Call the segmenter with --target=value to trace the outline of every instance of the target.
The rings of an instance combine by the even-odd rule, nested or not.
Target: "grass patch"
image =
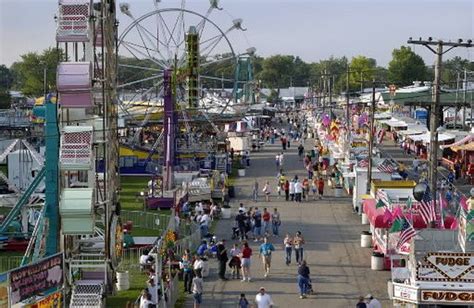
[[[133,227],[131,234],[132,236],[136,237],[140,236],[141,237],[158,237],[161,235],[159,230],[155,230],[137,227]]]
[[[130,289],[125,291],[118,291],[116,295],[107,297],[106,302],[106,307],[114,308],[119,307],[126,307],[129,303],[133,304],[140,294],[142,290],[146,287],[147,275],[143,273],[137,268],[131,270],[129,269]]]
[[[140,196],[140,192],[145,190],[150,179],[150,177],[132,176],[122,176],[120,181],[121,181],[120,201],[123,210],[143,210],[144,201],[142,197]]]

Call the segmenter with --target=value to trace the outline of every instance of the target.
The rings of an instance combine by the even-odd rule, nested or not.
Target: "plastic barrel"
[[[238,174],[240,177],[244,177],[245,175],[245,171],[247,170],[243,169],[238,169]]]
[[[334,191],[334,196],[337,197],[342,197],[343,193],[343,189],[341,188],[335,188]]]
[[[364,213],[362,213],[361,217],[361,221],[362,225],[368,225],[369,223],[368,216]]]
[[[372,236],[371,232],[367,231],[362,231],[361,234],[361,247],[364,248],[370,248],[372,245]]]
[[[222,219],[230,219],[231,217],[231,209],[229,208],[222,208],[221,211],[221,215]]]
[[[128,290],[130,288],[129,277],[129,272],[127,271],[123,272],[118,272],[116,273],[117,281],[116,286],[118,291]]]
[[[382,253],[377,252],[373,252],[371,259],[371,269],[374,270],[379,271],[384,270],[384,254]]]

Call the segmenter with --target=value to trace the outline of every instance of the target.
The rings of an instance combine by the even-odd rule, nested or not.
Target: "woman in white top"
[[[271,189],[270,186],[269,182],[267,181],[262,191],[264,192],[266,201],[269,202],[270,200]]]
[[[293,201],[294,201],[295,193],[295,183],[292,179],[292,182],[291,180],[289,184],[289,188],[290,200]]]
[[[285,262],[287,266],[291,263],[291,258],[293,246],[293,239],[289,233],[287,233],[285,237],[283,242],[285,247],[286,260],[285,261],[287,262]]]

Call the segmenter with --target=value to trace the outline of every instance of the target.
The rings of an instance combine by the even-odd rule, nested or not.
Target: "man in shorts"
[[[264,276],[265,278],[268,277],[270,271],[271,263],[271,258],[272,252],[276,250],[272,244],[268,242],[268,238],[264,236],[264,243],[260,246],[259,253],[262,259],[263,264],[265,273]]]
[[[203,281],[201,273],[201,271],[197,271],[196,273],[196,277],[193,279],[192,284],[192,290],[194,301],[194,308],[199,308],[202,302],[203,285]]]

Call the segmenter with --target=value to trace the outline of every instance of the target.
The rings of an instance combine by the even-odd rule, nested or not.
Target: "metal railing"
[[[13,269],[20,266],[23,256],[0,256],[0,273],[2,273]]]
[[[149,229],[158,231],[155,236],[161,236],[168,226],[170,218],[170,214],[159,213],[155,213],[140,211],[132,211],[122,210],[121,213],[122,222],[125,223],[128,221],[132,221],[134,227]]]

